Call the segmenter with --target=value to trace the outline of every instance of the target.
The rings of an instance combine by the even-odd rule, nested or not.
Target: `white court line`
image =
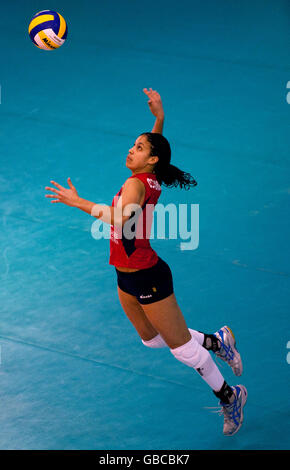
[[[156,380],[180,386],[194,390],[198,390],[197,389],[196,385],[191,386],[184,383],[179,382],[150,374],[145,373],[117,365],[112,364],[101,361],[76,354],[66,351],[57,349],[27,341],[17,338],[4,335],[0,335],[0,337],[4,340],[16,343],[19,343],[23,345],[40,349],[46,351],[58,354],[80,360],[92,363],[97,365],[116,369],[145,377]]]

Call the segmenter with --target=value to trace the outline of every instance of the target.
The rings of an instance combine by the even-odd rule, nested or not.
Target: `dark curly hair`
[[[148,140],[151,145],[151,156],[158,156],[159,158],[158,162],[155,165],[153,170],[156,175],[156,178],[160,185],[163,184],[168,187],[178,187],[183,188],[187,190],[197,185],[197,182],[190,174],[183,171],[178,168],[170,163],[171,159],[171,150],[170,145],[167,139],[161,134],[157,133],[146,132],[141,134],[142,135],[146,136]]]

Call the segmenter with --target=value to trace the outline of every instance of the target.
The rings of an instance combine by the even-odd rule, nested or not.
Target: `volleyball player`
[[[149,240],[153,213],[146,208],[154,208],[161,194],[161,186],[176,187],[189,189],[197,184],[192,176],[171,164],[171,151],[169,142],[163,135],[164,113],[161,97],[157,91],[144,89],[144,93],[149,97],[148,105],[156,119],[152,132],[141,133],[130,149],[126,161],[126,166],[131,171],[131,175],[114,197],[111,205],[99,204],[80,198],[69,177],[68,182],[69,188],[65,188],[56,182],[50,181],[55,187],[45,187],[54,194],[45,195],[54,203],[61,203],[78,208],[111,225],[110,254],[109,263],[115,267],[119,300],[125,313],[136,329],[144,345],[150,348],[168,347],[175,358],[198,372],[200,376],[209,386],[220,401],[221,412],[224,416],[223,431],[225,435],[234,435],[240,428],[243,421],[243,409],[247,399],[247,389],[242,385],[230,386],[224,379],[212,357],[210,351],[229,365],[236,376],[242,375],[242,363],[232,331],[228,326],[224,326],[214,333],[208,334],[188,328],[175,296],[171,270],[167,263],[151,248]],[[138,237],[139,232],[144,237]]]

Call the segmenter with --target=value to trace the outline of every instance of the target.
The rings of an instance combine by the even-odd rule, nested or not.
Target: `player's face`
[[[151,146],[146,136],[143,135],[138,137],[135,143],[129,151],[126,161],[126,165],[129,169],[133,171],[145,169],[149,169],[147,167],[156,163],[156,157],[151,157]]]

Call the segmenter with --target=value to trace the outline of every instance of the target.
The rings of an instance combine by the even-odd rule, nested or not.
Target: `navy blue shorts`
[[[116,269],[118,286],[123,291],[131,295],[135,296],[140,304],[150,304],[158,301],[170,296],[173,292],[173,282],[171,270],[167,263],[158,256],[158,261],[153,267],[139,270],[135,272],[122,272]]]

